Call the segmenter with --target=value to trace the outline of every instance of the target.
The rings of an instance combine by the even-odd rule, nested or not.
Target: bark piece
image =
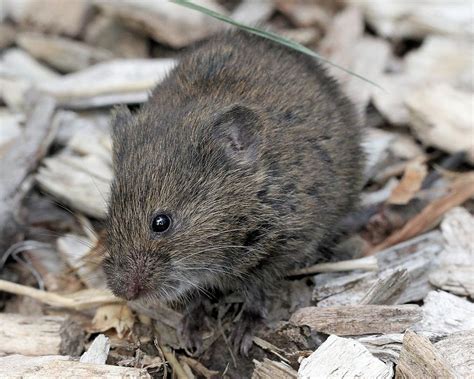
[[[3,253],[13,242],[18,232],[17,227],[18,214],[22,199],[31,186],[31,182],[26,179],[36,167],[41,159],[46,153],[53,139],[54,131],[50,121],[55,108],[55,101],[49,97],[43,97],[37,100],[29,117],[21,136],[17,138],[17,142],[14,147],[3,154],[0,163],[0,204],[0,258]]]
[[[352,306],[326,307],[324,308],[318,307],[309,307],[298,309],[291,317],[289,321],[297,325],[308,325],[313,331],[322,332],[327,334],[346,335],[359,335],[381,333],[397,333],[402,332],[417,322],[421,320],[422,314],[420,307],[413,305],[388,306],[384,305],[356,305]]]
[[[377,280],[385,278],[396,270],[406,270],[410,280],[408,285],[397,300],[398,304],[421,300],[434,288],[429,281],[429,274],[439,267],[439,256],[443,249],[443,239],[441,233],[435,231],[418,237],[395,246],[375,255],[380,269],[378,273],[368,272],[364,273],[356,272],[350,274],[328,273],[320,274],[315,276],[315,287],[313,293],[313,301],[317,302],[319,306],[328,306],[356,304],[360,302]]]
[[[439,353],[427,338],[420,336],[413,332],[409,331],[404,335],[403,344],[396,370],[396,378],[429,378],[433,377],[446,378],[456,378],[455,373],[453,369],[440,353]]]
[[[49,36],[38,33],[21,33],[16,38],[17,44],[37,59],[47,63],[52,67],[62,72],[67,73],[81,70],[100,62],[112,59],[114,55],[109,51],[87,45],[87,44],[63,37]]]
[[[436,349],[440,354],[454,369],[458,377],[469,377],[474,371],[474,330],[470,330],[465,332],[453,333],[448,336],[434,345]]]
[[[45,82],[40,85],[41,90],[54,96],[61,105],[73,108],[84,108],[99,107],[121,103],[141,103],[147,100],[149,91],[162,80],[175,64],[173,59],[130,59],[128,60],[117,60],[101,63],[76,73],[69,74],[58,79]]]
[[[263,362],[260,362],[254,359],[255,368],[252,374],[252,379],[295,379],[299,377],[297,372],[292,369],[291,367],[284,363],[270,360],[268,358],[264,358]]]
[[[324,378],[354,378],[358,377],[379,379],[384,378],[391,378],[393,374],[392,369],[381,361],[373,356],[363,345],[354,340],[331,335],[320,347],[307,358],[303,360],[298,371],[298,378],[307,379],[319,377]]]
[[[166,44],[175,48],[181,48],[209,36],[221,28],[223,24],[206,15],[169,2],[156,2],[144,0],[119,0],[112,2],[105,0],[97,0],[96,3],[103,11],[107,15],[115,17],[131,28],[141,33],[145,33],[157,41]],[[222,14],[226,14],[226,10],[211,0],[199,0],[199,4]]]
[[[38,355],[54,355],[68,353],[77,351],[77,346],[83,346],[83,340],[84,334],[82,330],[74,327],[76,331],[75,335],[70,334],[67,336],[62,332],[65,325],[71,325],[65,317],[59,316],[23,316],[19,314],[5,313],[0,313],[0,353],[7,354]]]
[[[425,299],[422,309],[423,313],[423,319],[413,326],[413,330],[417,332],[422,332],[428,336],[440,336],[452,333],[474,329],[474,304],[466,300],[443,291],[431,291]]]
[[[0,377],[6,377],[14,379],[27,378],[93,378],[106,377],[134,379],[139,379],[152,378],[145,369],[141,369],[108,365],[102,365],[72,361],[70,357],[56,355],[36,357],[29,357],[21,355],[10,355],[12,356],[0,357]]]

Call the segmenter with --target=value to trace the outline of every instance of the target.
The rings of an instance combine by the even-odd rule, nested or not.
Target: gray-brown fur
[[[215,37],[184,58],[166,80],[157,86],[148,102],[133,115],[121,109],[117,112],[113,126],[115,176],[109,208],[107,246],[110,253],[104,265],[110,287],[116,295],[125,296],[131,284],[140,287],[140,301],[170,300],[188,301],[214,289],[243,291],[247,301],[243,319],[253,320],[262,316],[265,294],[292,268],[313,263],[319,256],[318,247],[334,230],[341,218],[354,206],[361,184],[363,157],[360,146],[361,133],[352,106],[315,60],[264,39],[240,31]],[[151,220],[158,210],[168,212],[173,218],[172,228],[164,236],[154,236],[150,229]],[[237,340],[251,330],[245,324]]]

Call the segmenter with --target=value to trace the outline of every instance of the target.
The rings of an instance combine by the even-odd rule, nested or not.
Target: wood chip
[[[41,90],[54,96],[61,105],[76,108],[98,107],[122,103],[138,103],[147,101],[149,91],[159,83],[174,66],[176,62],[171,59],[130,59],[128,60],[116,60],[98,64],[82,71],[64,76],[55,80],[45,81],[40,86]]]
[[[0,313],[0,354],[45,355],[53,355],[69,353],[76,351],[78,346],[80,351],[83,346],[83,340],[84,336],[81,329],[75,329],[75,333],[62,334],[63,327],[67,322],[67,318],[60,316],[24,316],[19,314],[5,313]],[[73,329],[72,324],[68,324]]]
[[[297,325],[308,325],[313,331],[322,332],[327,334],[346,335],[357,335],[381,333],[397,333],[402,332],[417,322],[421,320],[422,314],[420,307],[413,305],[388,306],[384,305],[356,305],[354,306],[324,307],[309,307],[298,309],[291,317],[289,321]]]
[[[399,357],[402,346],[404,334],[383,334],[381,335],[373,335],[358,337],[356,340],[361,343],[375,356],[385,362],[391,362],[395,364],[398,362]]]
[[[422,332],[428,336],[439,336],[467,330],[474,329],[474,304],[464,299],[443,291],[431,291],[425,299],[422,307],[423,315],[423,319],[412,327],[415,332]]]
[[[169,2],[156,2],[144,0],[117,0],[113,2],[106,0],[96,0],[95,3],[103,10],[105,14],[119,19],[129,27],[141,33],[145,33],[157,41],[175,48],[181,48],[209,36],[218,30],[222,28],[222,24],[206,15]],[[222,14],[227,14],[226,10],[212,0],[200,0],[198,4]]]
[[[396,370],[396,378],[456,378],[454,370],[445,359],[435,348],[427,338],[420,336],[413,332],[409,331],[404,335],[403,344]]]
[[[260,362],[254,359],[255,368],[252,375],[252,379],[294,379],[299,378],[298,373],[285,363],[273,361],[268,359],[269,358],[264,358],[263,362]]]
[[[0,357],[0,377],[15,379],[28,378],[81,378],[85,377],[90,378],[99,378],[106,377],[134,379],[147,379],[151,377],[145,369],[141,369],[108,365],[100,365],[88,363],[82,363],[70,360],[71,358],[67,356],[60,356],[54,355],[38,357],[29,357],[21,355],[12,355],[5,357]]]
[[[105,364],[107,359],[110,348],[110,340],[104,334],[99,334],[94,340],[90,346],[87,350],[81,357],[79,361],[82,363],[89,363],[103,365]]]
[[[12,0],[5,0],[8,12],[13,19],[21,24],[25,27],[33,25],[34,27],[43,31],[55,34],[64,34],[70,36],[78,36],[82,30],[86,22],[91,10],[91,0],[71,0],[64,2],[61,0],[24,0],[20,1]]]
[[[425,145],[434,146],[449,153],[455,153],[465,149],[470,162],[474,164],[474,129],[472,126],[472,109],[474,109],[474,93],[460,90],[454,88],[450,85],[444,83],[431,85],[414,92],[406,98],[406,104],[409,110],[410,116],[410,125],[418,137]]]
[[[116,57],[131,58],[144,58],[148,57],[148,41],[146,36],[134,32],[125,26],[116,18],[106,16],[101,14],[97,16],[89,23],[85,32],[84,39],[88,44],[102,48],[112,52]]]
[[[243,0],[233,11],[230,17],[234,20],[240,22],[244,23],[248,25],[252,25],[264,23],[271,16],[275,9],[275,3],[271,0],[262,0],[258,1],[250,0]]]
[[[376,30],[381,35],[385,37],[398,38],[405,38],[420,39],[430,34],[434,34],[449,35],[462,38],[472,39],[474,32],[471,27],[474,22],[474,16],[472,12],[472,2],[469,0],[460,0],[455,2],[433,1],[429,3],[408,1],[388,2],[381,0],[345,0],[346,3],[356,5],[362,8],[369,22]],[[439,15],[444,15],[441,21]]]
[[[389,276],[396,270],[406,270],[410,279],[409,283],[396,302],[400,304],[421,300],[434,288],[429,281],[429,273],[439,268],[439,256],[443,249],[443,239],[441,233],[435,231],[418,237],[395,246],[375,255],[380,269],[380,273],[362,273],[356,272],[349,274],[328,273],[316,275],[313,296],[313,301],[317,302],[319,306],[350,305],[358,304],[376,282]]]
[[[394,125],[406,125],[410,123],[410,115],[405,100],[411,95],[420,89],[431,84],[448,84],[460,89],[473,91],[474,75],[472,68],[474,64],[474,59],[471,54],[459,54],[459,51],[469,51],[471,45],[469,41],[439,36],[428,36],[421,47],[407,54],[404,60],[401,72],[384,74],[376,81],[386,91],[373,91],[372,96],[372,101],[379,112]]]
[[[440,354],[454,369],[458,377],[468,378],[474,371],[474,329],[472,330],[451,334],[435,344],[435,348]]]
[[[5,250],[12,244],[14,239],[18,232],[17,227],[18,213],[20,209],[20,204],[24,196],[31,186],[31,181],[27,182],[27,178],[36,167],[41,159],[46,153],[52,141],[55,132],[50,122],[56,105],[53,99],[49,97],[43,97],[37,100],[24,128],[23,133],[18,138],[14,149],[9,149],[6,153],[2,154],[0,161],[0,193],[0,258]]]
[[[387,305],[396,304],[401,295],[409,285],[409,276],[406,269],[399,269],[390,273],[385,277],[380,279],[376,282],[362,299],[360,302],[361,305],[371,304],[380,305]]]
[[[100,62],[112,59],[114,56],[110,51],[90,46],[84,43],[61,37],[53,36],[49,36],[37,33],[22,33],[17,36],[17,44],[37,59],[47,63],[52,67],[62,72],[67,73],[81,70]]]
[[[361,344],[354,340],[331,335],[313,354],[303,360],[298,371],[298,378],[305,379],[318,378],[330,378],[334,379],[339,378],[358,378],[358,377],[379,379],[384,378],[392,378],[393,373],[391,368],[375,357]]]

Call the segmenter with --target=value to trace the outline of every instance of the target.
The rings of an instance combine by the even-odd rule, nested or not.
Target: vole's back
[[[201,287],[252,288],[268,286],[293,267],[314,262],[318,256],[318,248],[356,201],[362,178],[363,156],[360,146],[360,130],[352,106],[315,60],[267,40],[241,32],[217,36],[183,59],[166,80],[157,87],[148,103],[135,115],[118,116],[114,130],[114,149],[116,176],[112,190],[109,220],[109,247],[112,257],[126,254],[127,249],[134,252],[133,257],[143,255],[140,265],[129,264],[128,271],[140,271],[140,289],[160,291],[161,284],[169,286],[183,277]],[[156,213],[165,212],[174,221],[168,230],[160,235],[150,232],[150,223]],[[183,284],[175,295],[179,296],[193,288]],[[116,283],[136,277],[125,271]],[[117,295],[122,290],[117,283]]]

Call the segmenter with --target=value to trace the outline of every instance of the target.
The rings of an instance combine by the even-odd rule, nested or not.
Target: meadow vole
[[[156,87],[147,103],[132,115],[126,108],[116,110],[113,122],[114,177],[109,207],[106,244],[108,252],[103,264],[109,286],[117,296],[147,304],[157,301],[181,302],[189,305],[188,319],[197,320],[193,313],[201,297],[212,290],[241,292],[245,300],[242,316],[234,332],[234,340],[244,352],[249,348],[254,327],[265,317],[265,296],[289,270],[318,261],[318,248],[356,201],[362,180],[363,156],[360,145],[361,133],[352,105],[314,59],[262,38],[242,32],[233,32],[214,37],[183,58],[165,80]]]

